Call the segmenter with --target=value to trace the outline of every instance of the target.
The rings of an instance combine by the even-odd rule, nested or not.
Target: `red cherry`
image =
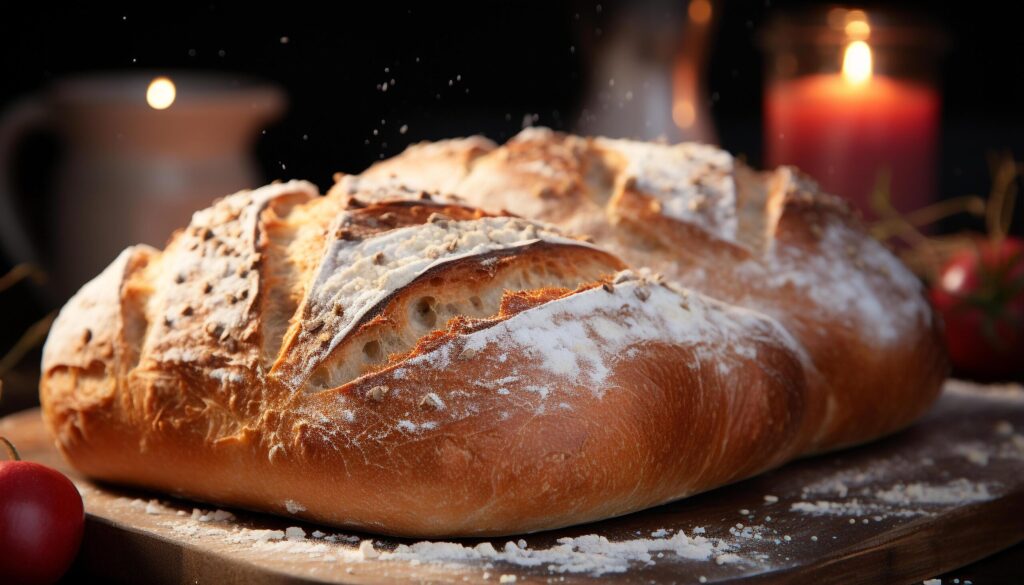
[[[65,476],[53,469],[37,463],[17,460],[13,461],[0,461],[0,582],[31,585],[54,583],[68,570],[78,551],[84,526],[84,511],[82,499],[74,484]]]
[[[981,241],[972,249],[963,250],[952,257],[942,270],[931,292],[931,301],[945,322],[945,338],[950,357],[955,369],[961,374],[986,379],[1011,378],[1024,372],[1024,239],[1007,238],[999,242]]]

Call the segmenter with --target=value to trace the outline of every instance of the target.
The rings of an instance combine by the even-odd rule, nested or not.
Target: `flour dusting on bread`
[[[260,215],[271,202],[284,198],[303,203],[317,195],[317,189],[307,182],[293,181],[234,194],[195,214],[189,227],[178,234],[154,266],[154,291],[149,304],[149,320],[153,324],[142,351],[144,361],[234,365],[246,368],[259,368],[258,322],[254,310],[261,291],[262,246],[265,237],[260,228]]]
[[[736,212],[737,200],[732,156],[725,151],[712,146],[694,143],[686,143],[671,146],[624,140],[597,139],[595,145],[626,159],[626,164],[621,170],[631,186],[654,200],[660,213],[666,216],[698,227],[723,240],[734,242],[737,238],[738,219]]]
[[[830,223],[821,230],[817,243],[820,253],[809,253],[793,247],[777,247],[771,251],[766,266],[745,262],[737,271],[771,288],[783,291],[792,286],[813,301],[807,308],[883,344],[899,343],[907,330],[931,325],[931,311],[921,292],[921,284],[895,257],[878,242],[837,223]],[[880,290],[898,291],[902,294],[878,294]],[[836,257],[848,257],[850,262],[836,262]]]
[[[655,282],[634,276],[628,272],[621,275],[627,277],[609,289],[593,288],[521,313],[497,325],[467,336],[464,349],[478,352],[493,344],[507,351],[537,356],[548,372],[563,379],[555,388],[587,387],[597,394],[603,393],[612,360],[629,359],[630,351],[646,343],[677,343],[697,346],[696,359],[720,362],[728,368],[735,355],[748,359],[757,359],[757,342],[767,339],[794,345],[786,332],[772,320],[751,311],[723,305],[692,291],[681,294]]]
[[[365,315],[420,275],[440,265],[498,250],[527,246],[540,241],[571,246],[590,246],[584,242],[566,237],[555,228],[514,218],[499,217],[460,221],[440,218],[426,223],[392,230],[362,240],[336,239],[327,246],[308,291],[302,311],[305,319],[297,333],[296,352],[279,365],[291,387],[298,388],[327,355],[341,344],[352,329],[360,324]],[[347,218],[343,214],[336,223],[344,224]],[[305,338],[315,339],[318,343],[304,342]]]

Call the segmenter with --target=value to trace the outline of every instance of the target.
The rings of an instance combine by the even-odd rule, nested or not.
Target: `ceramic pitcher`
[[[147,89],[157,73],[93,75],[59,82],[43,94],[22,99],[8,110],[0,124],[0,239],[7,254],[16,262],[36,262],[50,273],[51,291],[56,301],[68,295],[108,264],[125,245],[142,242],[161,247],[174,229],[186,225],[192,213],[219,197],[263,182],[251,152],[252,141],[262,126],[281,114],[285,105],[285,95],[276,87],[232,76],[164,73],[177,88],[172,105],[160,110],[147,104]],[[45,234],[30,234],[18,209],[27,207],[28,197],[41,197],[40,192],[13,193],[10,179],[11,157],[22,135],[40,124],[52,127],[66,144],[67,154],[57,166],[52,200],[48,202]]]

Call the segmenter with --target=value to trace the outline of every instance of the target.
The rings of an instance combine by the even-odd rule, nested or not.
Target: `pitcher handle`
[[[19,99],[0,116],[0,246],[15,264],[23,262],[38,264],[39,256],[18,210],[11,171],[16,151],[23,137],[31,131],[46,124],[50,118],[48,109],[38,95],[34,95]]]

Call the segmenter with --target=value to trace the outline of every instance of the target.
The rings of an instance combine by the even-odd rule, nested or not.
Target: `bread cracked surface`
[[[714,147],[587,139],[531,129],[501,148],[479,138],[422,145],[339,183],[323,198],[311,184],[294,180],[232,195],[197,213],[162,252],[146,246],[130,247],[70,301],[56,321],[44,352],[41,394],[46,420],[67,460],[90,477],[348,527],[409,536],[507,534],[552,528],[627,513],[748,477],[804,454],[868,440],[908,424],[932,401],[946,370],[929,310],[907,269],[865,233],[844,206],[789,169],[757,174]]]

